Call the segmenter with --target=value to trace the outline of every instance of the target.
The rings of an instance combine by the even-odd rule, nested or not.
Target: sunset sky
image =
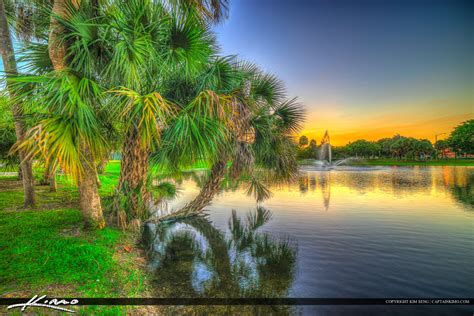
[[[308,1],[256,0],[231,0],[230,19],[216,28],[224,54],[238,54],[243,58],[257,63],[264,69],[275,74],[284,81],[291,96],[298,96],[307,109],[308,115],[303,134],[320,141],[325,129],[329,129],[332,144],[340,145],[359,138],[373,140],[398,134],[434,140],[435,134],[448,133],[460,122],[474,117],[474,1],[414,0],[363,0],[359,1],[341,0]]]
[[[307,119],[302,134],[315,139],[319,142],[325,130],[329,130],[332,144],[339,145],[361,138],[373,140],[398,134],[434,140],[435,134],[447,133],[438,138],[446,137],[453,128],[461,122],[474,117],[474,1],[446,0],[230,0],[230,18],[215,28],[224,55],[238,54],[241,58],[257,63],[265,70],[275,74],[286,84],[290,97],[297,96],[307,109]]]

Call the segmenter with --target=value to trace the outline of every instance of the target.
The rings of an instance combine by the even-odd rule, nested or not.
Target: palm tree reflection
[[[151,240],[150,265],[154,271],[155,283],[159,290],[158,294],[175,297],[286,297],[293,282],[295,270],[296,255],[296,246],[288,239],[276,239],[258,230],[272,218],[272,212],[262,207],[258,207],[255,211],[247,213],[245,221],[238,217],[237,213],[233,211],[228,223],[229,230],[226,234],[215,227],[207,218],[201,217],[183,220],[169,224],[158,225]]]

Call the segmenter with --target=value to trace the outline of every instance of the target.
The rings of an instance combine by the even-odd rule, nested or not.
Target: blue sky
[[[406,0],[372,1],[324,0],[305,1],[235,0],[231,2],[230,20],[215,28],[224,54],[238,54],[243,58],[255,62],[284,80],[291,96],[297,95],[307,108],[308,118],[304,133],[319,139],[325,129],[329,130],[336,142],[341,143],[360,137],[371,139],[393,135],[397,132],[418,137],[433,138],[435,133],[447,132],[458,123],[473,116],[474,68],[474,1],[410,1]]]

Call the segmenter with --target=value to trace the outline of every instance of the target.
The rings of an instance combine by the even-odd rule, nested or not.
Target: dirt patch
[[[22,181],[15,178],[11,178],[13,179],[1,179],[0,182],[0,191],[6,191],[17,190],[22,189]]]
[[[79,227],[69,227],[71,228],[62,229],[60,233],[62,236],[69,237],[80,237],[81,235],[81,228]]]

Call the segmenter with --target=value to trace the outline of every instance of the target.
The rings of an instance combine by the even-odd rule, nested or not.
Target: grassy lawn
[[[474,159],[455,159],[433,160],[424,161],[408,160],[386,159],[366,159],[359,161],[353,161],[349,163],[352,165],[363,165],[386,166],[474,166]]]
[[[61,297],[133,297],[148,296],[144,254],[140,247],[135,247],[136,240],[133,236],[114,228],[109,228],[96,232],[90,232],[82,230],[82,218],[77,206],[77,190],[67,178],[58,177],[58,191],[50,194],[48,186],[37,186],[37,206],[33,209],[22,209],[22,184],[13,177],[2,177],[0,181],[0,243],[0,297],[31,297],[36,294]],[[93,306],[80,308],[81,314],[122,314],[131,312],[139,314],[154,313],[146,308]],[[111,162],[100,177],[102,185],[100,192],[103,197],[113,192],[119,176],[119,162]]]

